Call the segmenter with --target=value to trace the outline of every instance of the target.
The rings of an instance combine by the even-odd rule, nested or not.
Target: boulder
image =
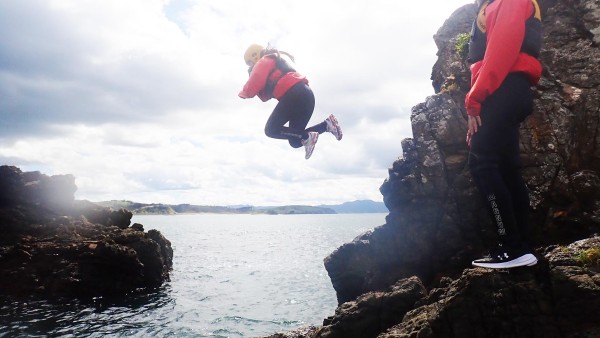
[[[76,201],[74,179],[70,174],[49,177],[38,172],[23,172],[17,167],[0,166],[0,223],[0,232],[4,233],[0,238],[0,293],[25,296],[34,294],[45,297],[67,296],[86,297],[126,294],[131,292],[159,288],[169,277],[173,254],[170,242],[158,231],[152,230],[145,233],[141,224],[129,228],[132,213],[122,208],[116,211],[98,206],[88,201]]]
[[[483,254],[493,245],[495,238],[494,228],[470,176],[467,164],[465,94],[469,86],[459,79],[468,78],[468,65],[457,49],[457,38],[467,32],[476,10],[473,3],[456,10],[434,37],[439,50],[432,78],[444,90],[412,108],[411,118],[413,137],[402,141],[403,154],[390,168],[388,177],[379,189],[390,212],[384,224],[344,245],[324,260],[340,304],[371,291],[382,290],[399,279],[417,276],[427,285],[433,284],[440,275],[457,276],[476,258]],[[570,243],[600,232],[599,158],[600,104],[600,51],[594,41],[593,27],[598,27],[595,2],[583,0],[565,3],[541,0],[544,22],[544,45],[541,58],[544,66],[543,78],[536,89],[535,110],[521,128],[521,145],[524,177],[530,190],[533,234],[535,247]],[[457,81],[455,86],[443,86],[443,77]]]
[[[495,242],[494,228],[470,176],[467,161],[465,96],[470,86],[469,64],[465,61],[464,38],[469,31],[477,9],[474,4],[465,5],[454,12],[434,37],[438,50],[438,60],[432,70],[432,83],[437,93],[411,109],[412,137],[402,140],[402,156],[393,163],[380,189],[389,212],[384,224],[355,238],[330,254],[324,261],[339,303],[334,315],[324,320],[323,325],[275,335],[271,337],[294,337],[300,331],[307,337],[569,337],[600,337],[600,324],[597,313],[600,306],[600,202],[600,51],[598,44],[600,33],[600,8],[597,0],[538,0],[542,10],[544,39],[541,59],[544,69],[541,81],[535,89],[534,112],[523,124],[520,131],[523,172],[530,193],[532,234],[539,262],[536,266],[497,271],[471,267],[471,260],[484,255]],[[419,292],[406,293],[401,298],[392,290],[400,285],[420,285]]]

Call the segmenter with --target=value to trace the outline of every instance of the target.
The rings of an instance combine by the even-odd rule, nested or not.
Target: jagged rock
[[[131,228],[136,230],[141,231],[143,232],[144,230],[143,225],[139,223],[134,223],[131,227]]]
[[[469,32],[476,11],[475,4],[467,5],[454,12],[434,37],[438,50],[438,60],[432,71],[433,86],[438,93],[412,108],[413,137],[402,141],[403,154],[393,165],[380,189],[389,212],[385,224],[361,235],[337,249],[323,260],[338,298],[339,305],[334,316],[325,320],[323,326],[309,332],[305,337],[352,337],[351,330],[361,323],[360,331],[369,337],[600,337],[600,322],[597,314],[600,307],[600,241],[595,235],[600,232],[600,53],[597,43],[600,32],[600,12],[597,0],[538,0],[542,10],[544,29],[544,43],[541,58],[545,71],[535,93],[535,111],[521,127],[521,151],[524,177],[530,190],[532,233],[540,262],[534,267],[497,271],[471,268],[470,261],[486,252],[495,240],[494,228],[469,174],[467,163],[465,95],[470,85],[468,66],[460,52],[460,34]],[[366,299],[376,299],[383,304],[390,286],[413,278],[420,280],[426,292],[396,325],[386,331],[378,319],[391,313],[374,312]]]
[[[386,291],[371,291],[338,306],[333,316],[324,320],[322,327],[305,329],[302,336],[277,334],[269,338],[290,338],[294,337],[315,338],[426,338],[451,337],[600,337],[600,323],[597,318],[600,305],[600,236],[576,242],[567,246],[548,247],[540,263],[536,267],[494,271],[480,268],[466,269],[454,280],[448,277],[441,278],[427,289],[417,277],[402,279]]]
[[[63,212],[70,209],[74,200],[74,194],[77,189],[74,182],[75,178],[71,175],[56,175],[49,177],[38,172],[30,172],[24,173],[18,168],[10,166],[0,166],[0,189],[3,193],[0,199],[0,206],[7,206],[26,203],[35,205],[40,207],[59,212]]]
[[[268,337],[269,338],[299,338],[314,337],[318,328],[314,326],[308,326],[310,327],[305,327],[283,333],[277,333]]]
[[[470,75],[468,65],[464,62],[465,54],[460,52],[460,35],[465,34],[470,32],[472,22],[477,12],[476,6],[472,5],[465,5],[455,11],[447,21],[442,26],[434,36],[434,41],[438,49],[437,55],[438,59],[433,68],[431,77],[432,83],[436,93],[441,91],[445,88],[447,92],[454,93],[464,93],[470,89]],[[450,78],[451,83],[448,83]]]
[[[399,281],[388,290],[384,292],[372,292],[362,295],[357,300],[342,304],[336,311],[335,315],[324,320],[323,327],[314,333],[315,337],[328,338],[340,337],[349,338],[364,338],[375,337],[381,332],[400,322],[407,312],[413,308],[415,303],[426,295],[425,288],[417,276]]]
[[[24,173],[16,167],[0,166],[0,223],[0,283],[0,293],[19,295],[39,294],[45,296],[99,296],[113,294],[123,294],[141,289],[149,290],[158,287],[168,280],[172,262],[173,252],[169,241],[155,229],[144,234],[142,224],[129,229],[132,214],[124,209],[114,211],[86,201],[74,201],[74,194],[76,190],[73,177],[69,175],[49,177],[38,172]]]
[[[399,279],[417,275],[428,285],[440,274],[452,275],[460,273],[470,260],[482,254],[493,243],[495,233],[467,169],[466,118],[463,99],[468,87],[459,82],[454,91],[434,95],[412,109],[413,138],[402,141],[403,156],[394,163],[380,189],[390,213],[384,225],[358,237],[326,258],[325,262],[340,303],[352,300],[365,292],[382,289]],[[530,190],[534,239],[537,246],[568,243],[600,232],[598,174],[599,164],[600,100],[600,51],[593,41],[589,27],[597,23],[590,11],[594,12],[592,1],[565,3],[542,0],[545,32],[542,59],[545,71],[535,99],[535,112],[524,124],[521,135],[524,175]],[[440,58],[434,67],[432,79],[439,84],[443,75],[457,79],[468,77],[467,64],[455,50],[455,36],[467,32],[474,16],[475,5],[466,5],[455,12],[435,36]]]
[[[403,337],[519,337],[597,337],[600,333],[600,324],[596,313],[600,307],[600,261],[588,265],[577,257],[587,250],[600,250],[600,237],[590,239],[579,241],[567,247],[558,247],[544,256],[548,263],[533,269],[514,270],[498,272],[482,269],[466,269],[460,278],[454,281],[448,286],[438,289],[433,289],[428,296],[422,300],[420,305],[406,315],[400,324],[378,337],[382,338]]]

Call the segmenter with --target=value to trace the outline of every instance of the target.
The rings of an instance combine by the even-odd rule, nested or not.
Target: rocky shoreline
[[[345,244],[325,258],[324,263],[338,297],[338,308],[323,324],[269,336],[275,338],[502,337],[600,337],[600,141],[600,8],[594,0],[539,0],[544,19],[543,78],[536,90],[535,112],[523,125],[520,136],[525,178],[530,189],[533,233],[539,263],[535,266],[495,271],[471,267],[470,261],[486,252],[494,237],[486,214],[469,175],[466,164],[464,95],[468,89],[468,66],[460,52],[460,34],[468,32],[476,10],[473,4],[456,10],[435,36],[439,58],[433,69],[432,81],[438,93],[412,109],[413,138],[402,140],[403,157],[394,162],[380,189],[389,212],[385,224]],[[170,242],[155,230],[145,231],[142,224],[130,225],[132,213],[124,209],[112,210],[84,201],[74,201],[75,179],[69,175],[47,176],[37,172],[23,172],[18,168],[0,165],[0,294],[51,297],[90,297],[152,291],[169,280],[173,254]]]
[[[74,200],[75,185],[73,175],[47,176],[38,172],[22,172],[19,168],[0,165],[0,272],[0,294],[16,296],[37,295],[41,297],[91,297],[124,294],[154,290],[169,280],[173,254],[170,242],[156,230],[145,232],[142,224],[129,225],[133,214],[125,209],[113,210],[101,207],[89,202]]]
[[[334,314],[321,325],[273,335],[269,338],[472,337],[600,337],[600,160],[600,8],[595,0],[560,1],[539,0],[544,24],[544,44],[541,58],[544,68],[543,78],[535,91],[535,110],[521,128],[521,148],[524,176],[530,191],[532,233],[539,263],[535,266],[496,271],[472,267],[470,261],[484,254],[494,242],[493,228],[478,195],[467,168],[465,95],[469,88],[469,66],[464,57],[464,34],[468,33],[477,9],[473,3],[457,9],[434,36],[438,49],[438,60],[433,68],[432,81],[437,93],[413,108],[411,117],[413,137],[402,141],[403,154],[389,170],[389,176],[379,189],[390,212],[384,224],[342,246],[325,258],[324,263],[336,292],[339,304]]]

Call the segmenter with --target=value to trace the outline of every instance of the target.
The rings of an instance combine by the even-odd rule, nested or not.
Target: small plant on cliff
[[[584,251],[575,258],[578,263],[585,266],[596,265],[600,264],[600,248],[592,248]]]
[[[455,37],[455,43],[454,47],[457,54],[462,60],[466,60],[466,59],[468,55],[468,47],[470,39],[470,34],[468,33],[461,33]]]

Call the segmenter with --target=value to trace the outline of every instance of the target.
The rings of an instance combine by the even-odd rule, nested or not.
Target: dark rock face
[[[73,196],[77,188],[74,183],[75,179],[72,175],[58,175],[49,177],[38,172],[32,172],[22,173],[18,168],[6,166],[0,166],[0,190],[2,194],[0,197],[0,206],[12,205],[26,203],[45,207],[57,211],[66,211],[72,207],[73,200]]]
[[[468,172],[467,164],[465,95],[470,86],[469,66],[460,52],[460,34],[469,32],[477,9],[473,3],[458,9],[435,35],[439,58],[432,71],[433,86],[438,93],[412,109],[413,138],[402,140],[403,155],[393,165],[380,189],[390,213],[385,224],[343,245],[324,260],[340,304],[334,316],[325,320],[323,326],[307,333],[307,337],[600,337],[600,239],[594,235],[600,233],[600,51],[600,7],[596,0],[538,0],[542,9],[544,28],[544,45],[541,58],[544,68],[543,78],[535,91],[535,111],[523,124],[521,130],[521,149],[524,177],[530,190],[532,235],[540,263],[534,267],[497,271],[471,268],[470,261],[484,254],[495,242],[494,228]],[[416,279],[423,287],[425,296],[418,299],[402,318],[380,305],[390,301],[390,287]],[[390,328],[384,318],[392,318],[398,322]]]
[[[441,337],[446,336],[469,337],[597,337],[600,333],[597,312],[600,307],[600,256],[593,262],[587,264],[577,258],[579,252],[600,247],[600,238],[596,237],[575,243],[567,247],[557,247],[545,255],[547,263],[533,269],[517,269],[498,273],[479,269],[466,269],[458,279],[446,285],[432,289],[428,296],[420,301],[415,308],[404,317],[403,322],[377,337],[383,338],[400,337]]]
[[[132,214],[124,209],[113,211],[85,201],[74,201],[76,187],[71,175],[49,177],[38,172],[24,173],[16,167],[0,166],[0,240],[0,293],[20,295],[37,294],[45,296],[97,296],[113,294],[122,294],[142,289],[156,288],[169,279],[169,272],[172,266],[172,251],[170,242],[154,229],[145,234],[141,225],[129,228]]]
[[[412,113],[413,138],[402,141],[404,155],[389,169],[389,177],[380,188],[390,213],[384,225],[343,246],[326,258],[325,262],[340,303],[354,299],[363,293],[381,289],[402,278],[418,275],[428,285],[440,274],[460,273],[469,262],[486,251],[494,243],[495,233],[467,169],[466,118],[464,110],[464,96],[468,88],[468,66],[456,50],[456,35],[467,32],[475,13],[475,5],[468,5],[456,11],[435,36],[440,58],[433,71],[434,82],[447,89],[413,108]],[[600,52],[595,41],[598,34],[598,5],[591,1],[543,2],[545,35],[542,59],[545,69],[543,78],[536,90],[535,111],[524,123],[521,134],[524,175],[530,190],[532,213],[531,218],[536,246],[563,244],[588,237],[600,231],[599,157],[600,85]],[[442,85],[442,78],[454,80],[454,86]]]
[[[412,310],[414,304],[426,295],[426,290],[421,281],[416,276],[399,281],[387,290],[383,292],[372,292],[362,295],[355,301],[342,304],[336,311],[335,315],[325,320],[323,327],[315,332],[316,337],[333,337],[360,338],[375,337],[381,332],[401,321],[408,311]]]
[[[310,327],[288,333],[273,335],[269,338],[399,338],[484,337],[600,337],[600,323],[597,316],[600,305],[600,236],[579,241],[567,246],[548,247],[545,253],[540,253],[541,262],[536,267],[494,271],[486,269],[464,269],[457,278],[441,277],[427,288],[418,277],[403,278],[384,291],[371,291],[340,305],[333,316],[325,319],[322,327]]]

